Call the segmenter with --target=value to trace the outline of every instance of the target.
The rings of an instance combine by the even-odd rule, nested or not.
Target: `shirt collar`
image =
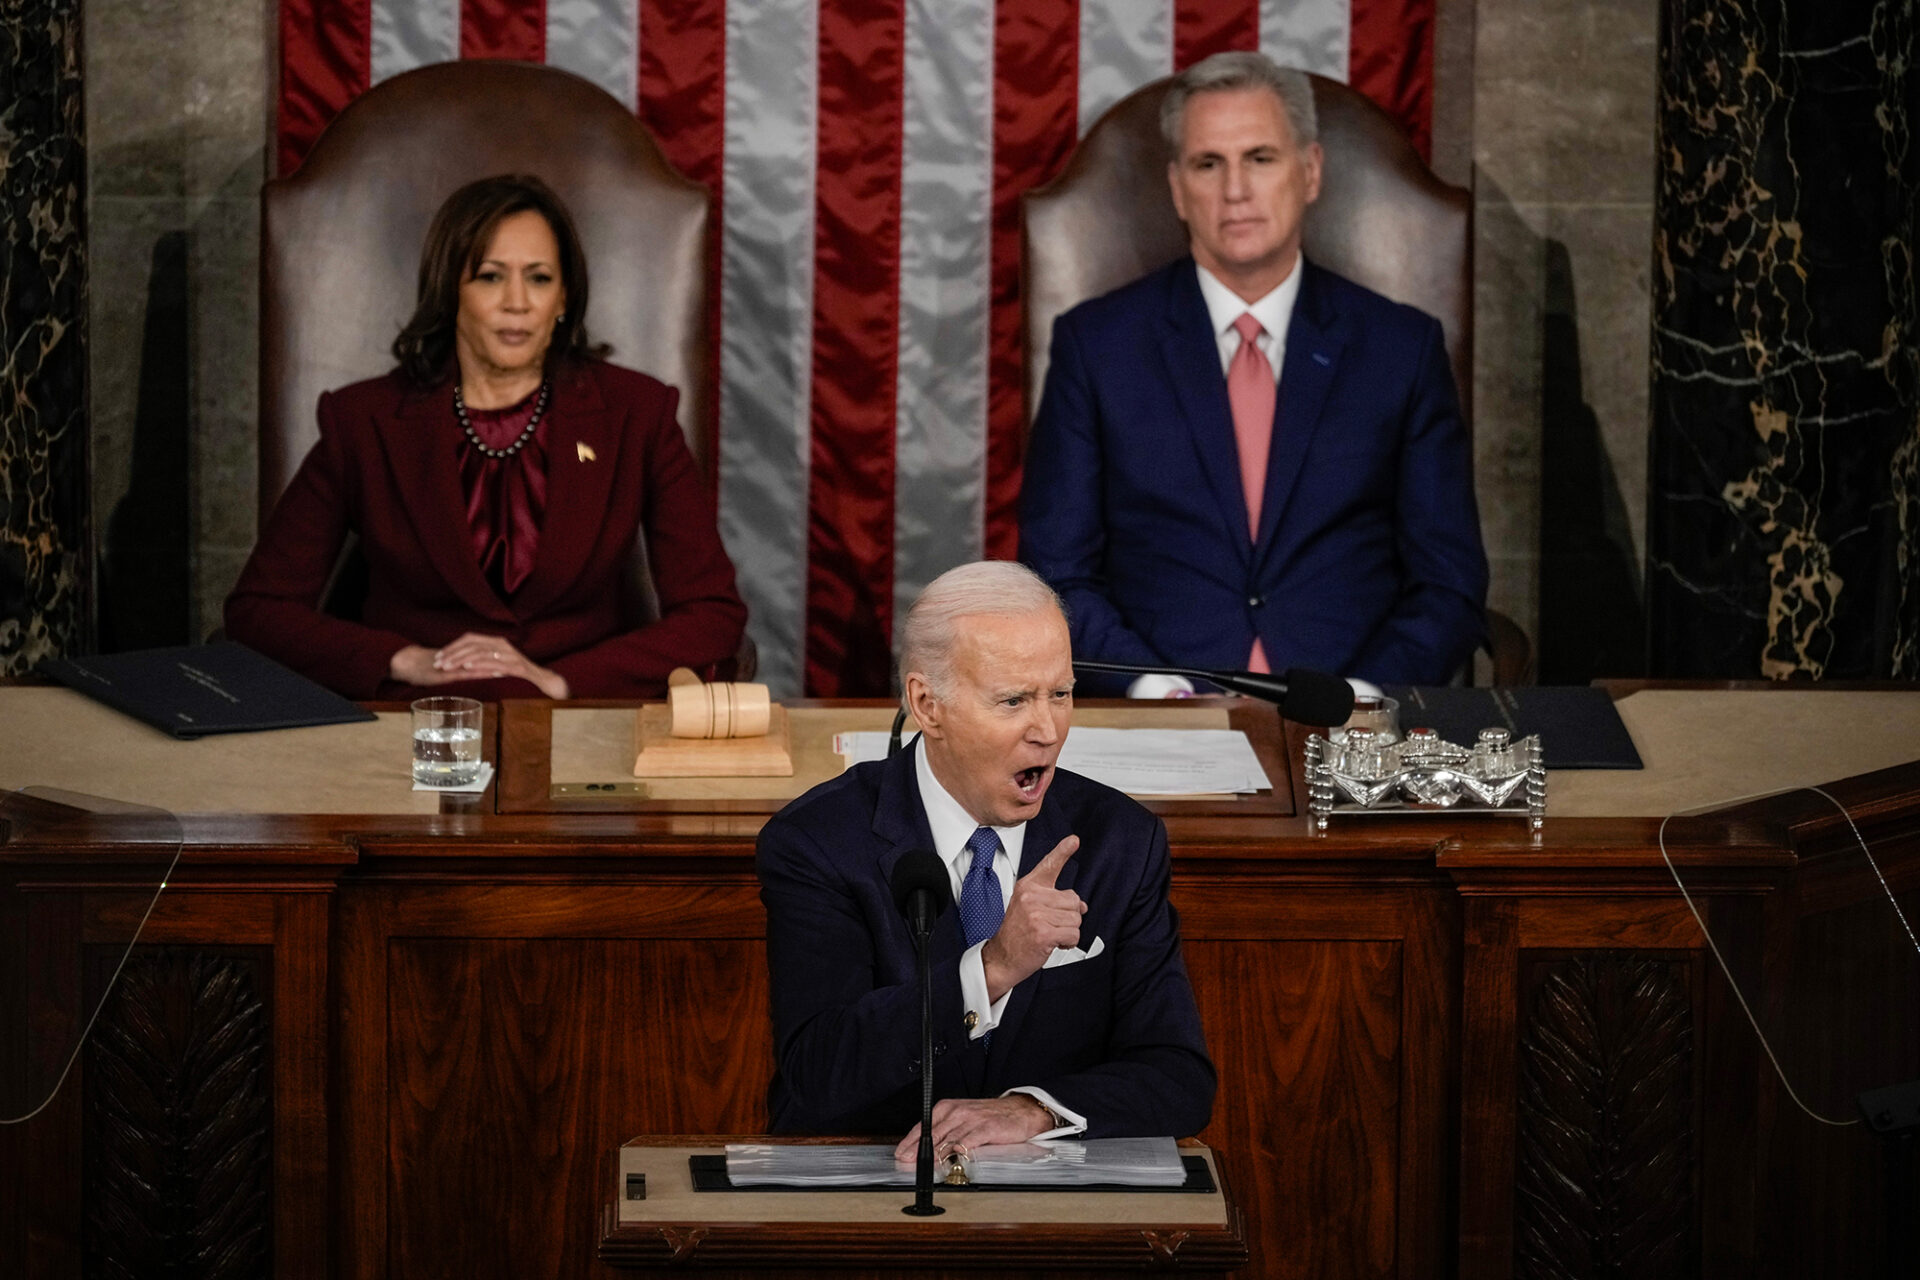
[[[1305,255],[1297,254],[1294,266],[1279,286],[1251,304],[1242,299],[1205,267],[1195,263],[1201,292],[1207,307],[1212,330],[1217,339],[1224,337],[1242,314],[1251,312],[1274,341],[1276,351],[1283,353],[1291,316],[1299,294]]]
[[[916,771],[922,803],[937,854],[949,865],[950,873],[957,866],[960,875],[964,874],[972,858],[965,845],[980,825],[942,785],[934,774],[927,756],[924,734],[914,741]],[[1026,823],[994,828],[1000,837],[1002,847],[1016,869],[1020,864]]]

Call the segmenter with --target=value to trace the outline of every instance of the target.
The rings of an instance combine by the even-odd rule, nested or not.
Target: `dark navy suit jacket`
[[[1068,833],[1083,841],[1056,881],[1088,902],[1080,944],[1105,941],[1101,955],[1035,973],[1015,987],[989,1045],[967,1036],[957,964],[965,948],[956,910],[941,915],[931,941],[936,1098],[997,1096],[1013,1086],[1037,1085],[1089,1120],[1087,1136],[1192,1135],[1208,1123],[1216,1083],[1179,944],[1177,915],[1168,900],[1169,856],[1163,823],[1125,795],[1077,775],[1057,770],[1040,812],[1028,825],[1019,874],[1024,875]],[[912,937],[888,889],[894,866],[909,849],[932,847],[911,754],[918,744],[884,762],[861,764],[795,801],[767,824],[758,839],[757,864],[766,909],[776,1067],[768,1097],[774,1132],[903,1135],[920,1117],[920,1008]]]
[[[1445,683],[1467,661],[1483,634],[1487,570],[1474,498],[1470,439],[1460,416],[1440,325],[1428,315],[1380,296],[1302,259],[1302,284],[1288,332],[1258,538],[1250,538],[1224,374],[1194,263],[1187,258],[1064,314],[1053,327],[1051,362],[1028,453],[1021,504],[1020,555],[1060,592],[1068,605],[1075,656],[1109,661],[1241,668],[1257,633],[1274,670],[1305,666],[1386,682]]]

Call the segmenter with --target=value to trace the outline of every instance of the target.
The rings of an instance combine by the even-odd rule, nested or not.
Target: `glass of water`
[[[1401,733],[1398,715],[1399,705],[1397,700],[1387,696],[1360,695],[1355,697],[1351,716],[1341,729],[1346,730],[1365,728],[1373,731],[1373,743],[1380,747],[1389,746],[1400,741]],[[1334,741],[1341,741],[1343,737],[1335,737]]]
[[[415,783],[436,787],[459,787],[473,782],[480,772],[482,704],[472,698],[437,696],[415,700],[411,705],[413,738],[412,773]]]

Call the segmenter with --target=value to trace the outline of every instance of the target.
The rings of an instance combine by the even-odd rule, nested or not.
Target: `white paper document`
[[[972,1185],[1123,1186],[1183,1186],[1186,1175],[1173,1137],[1074,1140],[1066,1139],[979,1148],[962,1162]],[[734,1186],[842,1187],[847,1186],[913,1186],[915,1169],[911,1162],[895,1163],[892,1144],[816,1145],[730,1144],[726,1147],[727,1175]],[[936,1183],[944,1181],[947,1164],[944,1160],[936,1172]]]
[[[1071,730],[1057,763],[1062,767],[1132,795],[1169,796],[1223,793],[1253,793],[1271,785],[1245,733],[1228,729],[1150,729],[1076,728]],[[833,747],[850,765],[885,758],[889,734],[877,731],[836,733]]]

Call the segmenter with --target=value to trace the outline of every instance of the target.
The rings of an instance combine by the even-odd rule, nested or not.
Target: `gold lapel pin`
[[[595,450],[584,442],[576,442],[577,457],[580,462],[590,462],[598,460]]]

